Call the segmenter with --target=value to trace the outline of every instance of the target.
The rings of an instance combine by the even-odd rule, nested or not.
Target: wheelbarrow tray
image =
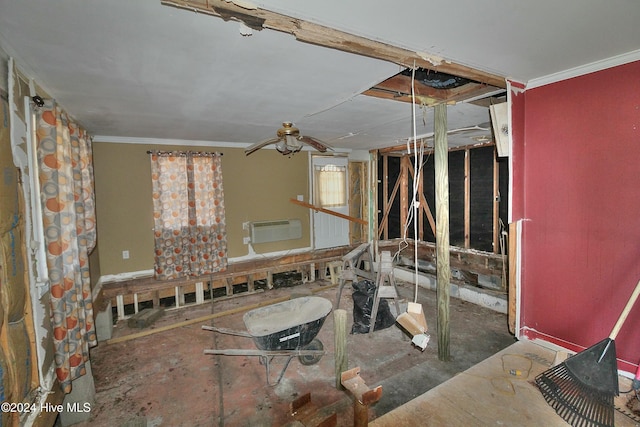
[[[308,345],[318,334],[332,308],[332,304],[328,299],[315,296],[306,296],[297,298],[248,311],[243,315],[243,320],[248,332],[258,349],[267,351],[294,350],[300,349]]]

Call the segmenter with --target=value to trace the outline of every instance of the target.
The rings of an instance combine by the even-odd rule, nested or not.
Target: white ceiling
[[[412,104],[358,95],[365,90],[403,70],[395,64],[300,42],[290,35],[266,29],[242,36],[249,29],[240,23],[164,5],[158,0],[32,0],[26,1],[0,0],[0,46],[99,140],[154,138],[248,144],[273,136],[283,121],[293,121],[304,133],[345,149],[377,148],[401,143],[413,134]],[[635,58],[640,46],[640,3],[636,0],[538,0],[529,2],[508,0],[450,0],[446,1],[408,0],[401,3],[377,0],[329,0],[310,2],[295,0],[254,1],[257,6],[403,48],[439,56],[449,61],[523,82],[541,81],[554,75],[619,56]],[[489,122],[488,109],[464,102],[449,107],[448,129],[457,129]],[[416,135],[430,134],[433,128],[431,109],[416,109]],[[451,134],[450,143],[469,144],[471,140],[457,140]]]

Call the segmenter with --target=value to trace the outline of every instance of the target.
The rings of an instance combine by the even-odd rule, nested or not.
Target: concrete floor
[[[97,402],[92,408],[91,419],[77,426],[286,426],[303,425],[291,416],[290,403],[308,392],[319,418],[336,412],[338,426],[353,426],[353,400],[347,392],[336,389],[334,353],[333,314],[329,315],[318,335],[327,353],[316,365],[304,366],[295,357],[286,370],[282,381],[275,387],[267,385],[265,367],[256,356],[224,356],[203,354],[204,349],[257,349],[250,338],[223,334],[202,330],[202,324],[246,331],[242,319],[243,311],[214,319],[115,344],[102,343],[92,350],[91,357],[97,392]],[[373,420],[412,399],[499,351],[514,343],[515,339],[508,331],[506,315],[452,298],[450,302],[450,361],[438,361],[436,296],[433,291],[419,289],[418,300],[423,306],[431,337],[429,344],[423,352],[412,346],[409,338],[395,325],[370,335],[348,334],[349,368],[360,367],[360,375],[369,387],[383,386],[382,398],[369,408],[369,419]],[[335,304],[337,287],[327,289],[328,281],[318,281],[289,288],[275,289],[189,308],[169,311],[151,327],[156,328],[289,295],[298,296],[312,293],[329,299]],[[349,331],[353,322],[351,290],[347,285],[342,295],[341,308],[347,309]],[[398,282],[401,297],[413,301],[414,286]],[[140,331],[130,329],[120,321],[114,331],[114,338]],[[272,382],[282,368],[283,359],[277,358],[271,362]]]

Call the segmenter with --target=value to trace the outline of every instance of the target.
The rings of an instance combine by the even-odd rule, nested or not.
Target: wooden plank
[[[292,203],[318,211],[350,221],[365,225],[369,225],[367,221],[362,219],[353,217],[337,212],[317,206],[295,199],[291,198],[289,201]]]
[[[454,426],[569,426],[545,400],[533,381],[535,377],[548,369],[554,359],[556,352],[529,341],[519,341],[403,405],[370,422],[371,427],[393,427],[401,425],[427,425],[435,427]],[[616,411],[614,424],[618,427],[638,426],[633,420]],[[621,395],[613,402],[617,407],[624,407],[629,395]],[[628,388],[626,379],[619,377],[623,387]]]
[[[449,249],[449,193],[448,160],[447,127],[447,106],[441,104],[434,107],[434,127],[435,131],[434,154],[436,205],[436,238],[437,292],[438,348],[438,359],[446,362],[450,357],[450,316],[449,312],[450,282],[451,273],[449,260],[450,256]]]

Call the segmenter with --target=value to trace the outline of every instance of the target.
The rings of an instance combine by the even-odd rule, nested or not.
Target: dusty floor
[[[102,343],[92,350],[91,357],[97,392],[97,403],[92,407],[91,420],[76,426],[267,426],[299,425],[291,414],[290,403],[308,392],[319,417],[336,413],[338,426],[353,425],[353,402],[349,393],[336,389],[334,353],[333,314],[329,315],[318,335],[327,353],[317,364],[304,366],[295,357],[286,370],[282,381],[275,387],[267,385],[266,369],[255,356],[204,355],[204,349],[256,349],[251,338],[229,335],[203,330],[202,324],[246,331],[242,320],[243,310],[237,313],[115,344]],[[513,343],[515,338],[508,332],[506,316],[484,308],[452,298],[450,308],[450,362],[438,361],[436,321],[436,294],[420,288],[418,302],[423,305],[431,339],[424,353],[412,345],[409,338],[395,325],[370,335],[348,334],[348,352],[349,368],[360,367],[362,377],[369,387],[383,385],[382,399],[369,408],[370,419],[376,418],[434,387]],[[337,288],[327,288],[329,282],[317,281],[290,288],[275,289],[189,308],[169,311],[151,327],[155,328],[216,313],[220,313],[288,295],[297,296],[314,293],[335,303]],[[340,307],[347,309],[349,331],[353,322],[351,291],[345,287]],[[398,283],[402,298],[413,300],[414,289],[412,285]],[[271,382],[275,379],[282,368],[284,359],[276,358],[271,363]],[[117,337],[140,331],[130,329],[120,321],[113,333]]]

